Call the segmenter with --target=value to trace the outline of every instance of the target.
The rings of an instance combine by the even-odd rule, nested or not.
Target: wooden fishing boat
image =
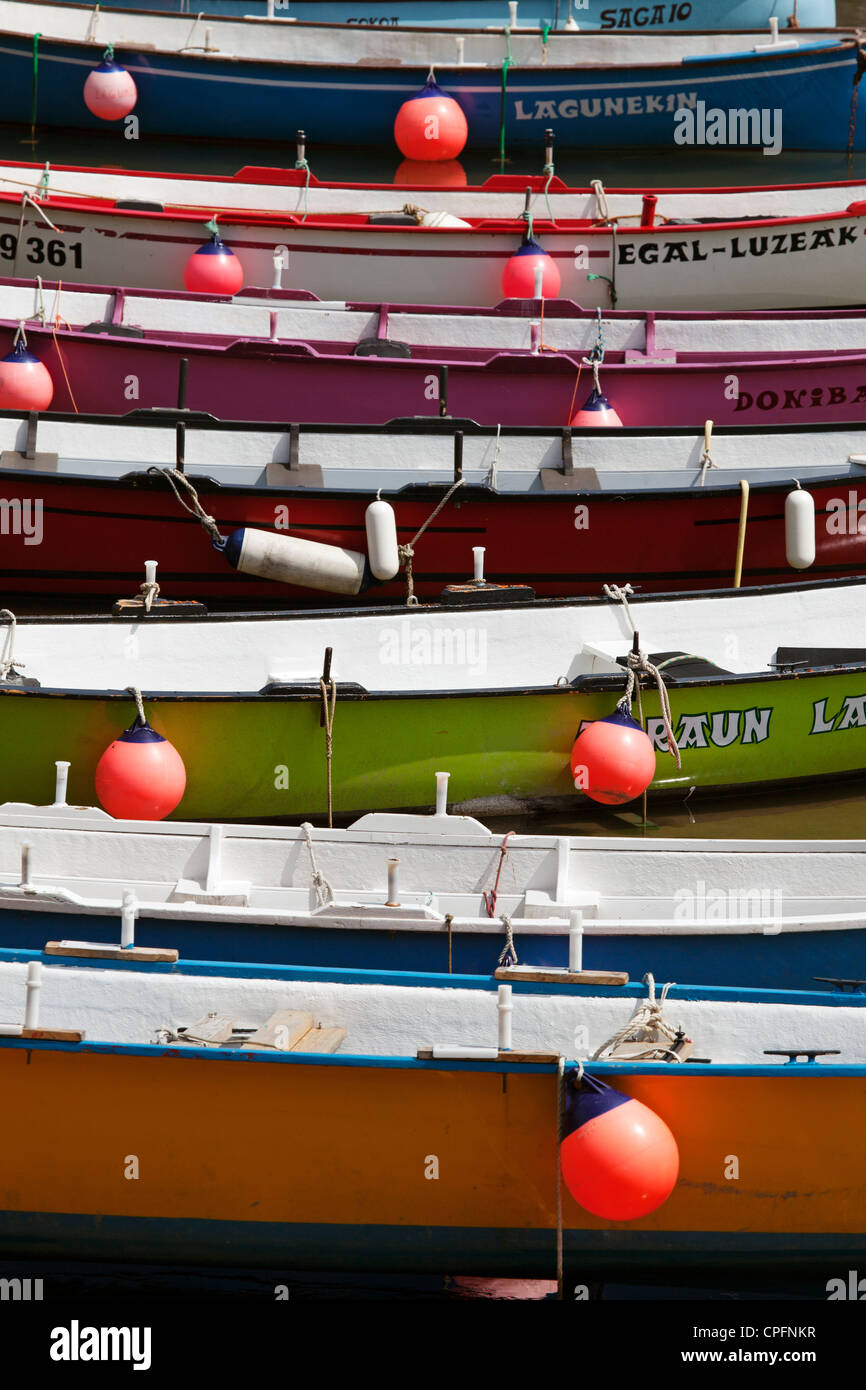
[[[232,179],[5,163],[0,180],[0,268],[13,276],[58,272],[65,283],[104,283],[175,291],[183,287],[186,262],[208,239],[211,219],[217,214],[220,235],[240,260],[247,284],[267,287],[278,281],[329,299],[464,305],[495,304],[502,300],[502,271],[528,232],[526,189],[533,230],[560,271],[561,294],[588,309],[752,310],[857,304],[866,254],[866,185],[851,182],[742,189],[606,190],[571,190],[552,177],[490,179],[482,188],[449,189],[320,184],[302,170],[243,169]],[[449,224],[446,214],[470,225]]]
[[[623,424],[634,427],[727,424],[861,421],[866,403],[866,318],[861,311],[708,315],[608,312],[602,319],[567,302],[512,302],[474,314],[426,306],[332,305],[293,298],[290,291],[220,303],[202,296],[24,285],[0,280],[0,357],[10,352],[23,324],[29,346],[46,366],[53,382],[52,410],[110,414],[176,403],[181,360],[185,359],[185,405],[226,419],[377,424],[402,416],[440,415],[440,368],[447,369],[447,410],[461,418],[493,425],[569,425],[593,389],[592,363],[603,364],[602,386]]]
[[[95,803],[93,772],[104,750],[136,716],[132,688],[142,690],[153,727],[176,747],[186,766],[186,791],[174,815],[187,819],[296,819],[331,807],[339,816],[374,809],[428,807],[435,771],[450,770],[456,809],[471,811],[570,804],[576,794],[569,756],[580,726],[612,712],[625,687],[624,665],[633,642],[632,615],[643,650],[664,667],[681,766],[670,755],[655,686],[643,695],[643,721],[658,756],[650,795],[705,789],[764,787],[860,773],[866,768],[866,656],[850,643],[866,602],[866,585],[840,580],[773,588],[629,599],[630,610],[620,600],[500,602],[480,610],[470,584],[457,604],[256,615],[125,617],[24,618],[16,628],[5,618],[0,724],[4,753],[0,789],[4,799],[45,803],[51,794],[50,762],[71,759],[70,798],[81,805]]]
[[[534,144],[540,131],[549,126],[563,143],[604,147],[630,145],[669,149],[674,143],[676,111],[704,106],[783,113],[785,148],[844,150],[849,143],[859,149],[865,137],[855,122],[849,137],[852,88],[858,69],[857,30],[814,30],[774,39],[767,30],[742,33],[551,33],[546,29],[455,32],[371,26],[307,25],[276,20],[246,21],[116,10],[96,13],[86,6],[5,0],[0,45],[0,119],[21,121],[32,108],[35,85],[39,124],[92,129],[100,123],[83,104],[83,84],[109,44],[138,87],[136,114],[150,135],[212,136],[228,129],[234,138],[281,140],[301,126],[321,143],[374,145],[390,139],[397,109],[423,87],[432,64],[440,84],[464,107],[473,148]],[[776,152],[781,146],[758,132],[756,140]],[[722,143],[739,142],[726,128]],[[34,31],[40,35],[34,64]]]
[[[393,506],[399,545],[411,545],[414,594],[429,600],[472,573],[472,548],[485,547],[485,571],[492,582],[530,585],[540,595],[596,594],[611,577],[611,555],[622,555],[613,576],[656,592],[726,587],[734,580],[745,483],[750,484],[742,581],[747,586],[794,581],[786,538],[785,501],[796,478],[815,500],[815,577],[858,576],[866,564],[866,538],[858,527],[866,499],[864,431],[847,427],[714,430],[707,451],[705,431],[483,429],[453,417],[402,421],[385,428],[289,426],[269,430],[206,420],[189,412],[153,411],[107,421],[60,414],[28,422],[0,415],[0,528],[4,561],[2,595],[126,598],[138,592],[145,560],[156,559],[165,597],[223,603],[321,604],[316,576],[291,583],[236,571],[175,494],[191,486],[222,537],[246,527],[366,552],[366,511],[378,491]],[[328,602],[393,603],[408,594],[405,550],[402,571],[391,580],[371,582],[357,601],[334,595]],[[168,471],[181,460],[186,482]]]
[[[866,931],[866,896],[862,888],[865,842],[708,840],[492,833],[476,819],[445,814],[444,805],[431,817],[370,812],[347,829],[114,821],[102,810],[59,806],[0,806],[0,947],[39,949],[52,939],[120,944],[128,913],[135,950],[177,950],[183,958],[353,969],[381,984],[377,971],[433,971],[462,977],[494,970],[509,932],[520,967],[567,968],[573,913],[582,917],[582,969],[679,980],[712,980],[714,985],[811,991],[819,981],[854,982],[861,973]]]
[[[751,1267],[790,1262],[815,1270],[863,1255],[864,1003],[812,995],[688,991],[639,1003],[661,1044],[614,1042],[621,1029],[636,1033],[634,999],[576,986],[546,986],[502,1000],[498,1027],[495,982],[420,975],[379,984],[315,972],[192,963],[92,967],[33,953],[5,952],[0,972],[0,1083],[14,1139],[0,1173],[0,1242],[6,1254],[95,1258],[123,1249],[125,1260],[194,1261],[232,1254],[232,1263],[293,1264],[309,1269],[375,1269],[553,1276],[560,1246],[566,1277],[584,1284],[591,1271],[670,1269],[672,1264]],[[581,1096],[601,1084],[646,1105],[667,1126],[676,1161],[670,1195],[649,1214],[618,1220],[591,1214],[560,1177],[560,1124],[564,1156]],[[145,1182],[111,1177],[132,1148]],[[719,1156],[731,1153],[750,1180],[733,1182]],[[38,1020],[24,997],[40,971]],[[597,1151],[579,1175],[588,1180],[608,1156]],[[607,1042],[618,1060],[581,1060]],[[645,1060],[685,1052],[690,1039],[694,1061]],[[219,1162],[201,1162],[218,1133]]]
[[[352,0],[208,0],[208,14],[220,17],[280,18],[315,23],[338,23],[392,27],[479,28],[509,24],[512,29],[549,27],[551,31],[626,28],[657,30],[749,29],[765,26],[779,8],[773,0],[692,0],[688,4],[666,2],[635,6],[613,5],[600,10],[570,0],[554,0],[552,8],[548,0],[519,0],[519,5],[502,0],[394,0],[378,14]],[[797,23],[804,27],[834,26],[836,19],[836,0],[798,0]],[[137,0],[137,10],[187,11],[187,0]],[[117,0],[103,0],[101,9],[130,8]]]

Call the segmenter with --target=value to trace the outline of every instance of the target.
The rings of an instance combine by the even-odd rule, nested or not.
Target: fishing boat
[[[765,26],[778,10],[777,0],[693,0],[685,4],[672,0],[635,7],[616,4],[597,10],[584,0],[519,0],[519,4],[505,0],[394,0],[378,14],[352,0],[209,0],[207,13],[219,17],[279,18],[306,22],[391,27],[480,28],[508,24],[513,31],[525,27],[562,31],[628,28],[643,30],[747,29]],[[792,18],[799,27],[833,26],[836,21],[836,0],[792,0]],[[188,11],[188,0],[138,0],[134,8],[141,10]],[[130,8],[119,0],[102,0],[101,9]]]
[[[642,721],[657,759],[649,796],[803,783],[861,773],[866,767],[866,653],[849,642],[858,631],[866,590],[862,582],[839,580],[681,596],[631,596],[623,586],[601,599],[513,602],[496,590],[483,610],[471,583],[450,604],[247,615],[148,616],[142,603],[123,617],[4,618],[0,719],[4,753],[0,789],[3,799],[45,803],[51,796],[50,762],[71,760],[70,798],[78,804],[94,804],[96,764],[125,728],[143,728],[146,717],[181,759],[171,813],[182,819],[257,820],[431,806],[434,773],[449,769],[456,809],[475,814],[572,805],[576,796],[571,747],[584,724],[609,716],[624,697],[629,652],[637,643],[663,677],[672,707],[667,719],[654,680],[643,693]]]
[[[535,986],[535,994],[451,976],[367,977],[273,967],[263,979],[255,967],[222,963],[116,964],[5,950],[0,971],[0,1084],[14,1137],[0,1175],[0,1239],[7,1254],[100,1258],[189,1262],[231,1256],[233,1263],[291,1264],[308,1269],[380,1269],[556,1277],[584,1283],[591,1271],[671,1269],[672,1264],[753,1267],[792,1260],[813,1272],[863,1255],[864,1002],[833,996],[691,989],[630,997],[578,986]],[[596,1116],[593,1153],[586,1154],[579,1135],[591,1106]],[[626,1153],[637,1169],[633,1184],[616,1166]],[[218,1135],[219,1162],[201,1162]]]
[[[462,584],[474,570],[473,550],[484,549],[483,566],[490,582],[528,586],[539,596],[596,595],[613,576],[654,592],[725,588],[738,578],[746,586],[794,582],[804,565],[815,578],[857,576],[866,564],[866,540],[859,524],[866,502],[866,436],[861,428],[815,426],[664,431],[480,428],[453,416],[399,421],[385,427],[286,426],[270,429],[208,420],[190,410],[135,411],[123,420],[70,415],[0,416],[0,536],[3,548],[2,598],[79,597],[125,600],[138,593],[147,560],[156,560],[164,598],[205,601],[212,605],[321,605],[325,589],[330,603],[385,605],[409,596],[438,600],[447,584]],[[223,542],[247,529],[337,549],[316,552],[324,560],[346,551],[360,557],[342,585],[320,570],[295,569],[278,577],[234,568]],[[368,511],[377,495],[391,507],[398,550],[390,578],[375,579],[365,568]],[[795,544],[788,498],[794,490],[810,495],[814,507],[807,534]]]
[[[438,811],[430,816],[370,812],[346,829],[113,820],[103,809],[67,806],[63,784],[52,806],[0,806],[0,947],[70,950],[69,942],[89,942],[90,958],[145,959],[167,951],[188,959],[257,962],[262,966],[338,967],[381,985],[380,971],[437,972],[456,977],[491,974],[505,952],[515,964],[507,978],[530,991],[546,972],[548,985],[570,965],[574,929],[581,931],[580,969],[602,983],[617,971],[638,979],[649,970],[660,980],[712,980],[713,985],[812,991],[817,987],[857,991],[866,939],[866,896],[862,887],[865,842],[682,839],[492,833],[475,818],[446,814],[447,775],[440,775]]]
[[[866,403],[866,318],[861,311],[708,315],[608,312],[601,318],[565,301],[508,301],[495,309],[475,312],[382,304],[331,304],[295,298],[289,290],[222,303],[197,295],[23,284],[0,280],[0,358],[26,344],[50,372],[51,410],[106,414],[175,404],[183,359],[186,407],[233,420],[382,424],[397,417],[440,416],[443,406],[459,418],[491,425],[550,426],[594,421],[581,412],[593,393],[593,370],[603,368],[603,389],[622,424],[641,428],[730,424],[861,421]],[[0,405],[6,404],[10,381],[0,384]],[[447,378],[447,401],[440,392],[440,377]]]
[[[866,271],[866,185],[856,182],[729,189],[606,190],[598,181],[589,190],[572,190],[551,176],[493,178],[480,188],[416,188],[355,184],[318,184],[307,170],[241,169],[233,179],[7,163],[0,166],[0,268],[14,277],[57,273],[65,284],[94,282],[176,291],[184,286],[187,263],[211,238],[214,225],[242,268],[245,284],[265,288],[284,283],[326,299],[478,306],[502,301],[504,269],[532,231],[559,272],[560,294],[587,309],[755,311],[778,308],[844,306],[859,303],[858,285]]]
[[[858,72],[857,30],[764,31],[659,34],[640,30],[573,34],[540,29],[457,32],[375,26],[318,25],[272,20],[220,20],[204,16],[95,9],[80,5],[4,0],[0,16],[0,119],[93,130],[101,123],[83,103],[84,83],[107,49],[134,80],[137,98],[134,114],[148,134],[213,138],[215,132],[231,132],[231,138],[280,141],[300,126],[322,144],[376,145],[390,140],[398,108],[422,89],[432,66],[439,85],[464,108],[472,148],[521,147],[534,144],[545,126],[565,145],[606,147],[630,145],[669,150],[685,127],[674,120],[679,111],[714,113],[724,101],[721,144],[754,143],[757,148],[823,150],[859,149],[866,135],[851,118],[853,86]],[[727,129],[727,111],[755,111],[757,127]],[[685,139],[706,144],[706,123],[701,116],[697,128],[686,119]],[[761,124],[760,110],[768,112],[771,126]],[[774,113],[783,112],[784,134]]]

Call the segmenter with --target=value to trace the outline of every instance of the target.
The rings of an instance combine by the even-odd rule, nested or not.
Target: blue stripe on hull
[[[219,1263],[273,1267],[278,1269],[392,1271],[555,1278],[555,1231],[541,1229],[312,1224],[287,1224],[190,1219],[134,1218],[75,1214],[3,1211],[0,1215],[0,1252],[4,1257],[110,1259],[124,1262]],[[799,1274],[808,1269],[845,1274],[846,1262],[866,1257],[866,1235],[757,1235],[747,1232],[646,1232],[624,1229],[564,1233],[564,1263],[583,1281],[597,1273],[629,1272],[677,1267],[764,1269],[788,1267],[795,1260]]]
[[[511,69],[508,76],[507,145],[539,147],[548,126],[563,146],[674,148],[674,115],[679,106],[704,100],[708,108],[782,109],[782,149],[844,150],[847,146],[852,83],[856,67],[854,49],[819,45],[782,58],[748,58],[608,72],[601,76],[577,70]],[[394,117],[402,101],[422,88],[427,73],[421,69],[325,68],[288,64],[236,63],[116,50],[117,60],[132,71],[140,92],[136,113],[146,134],[291,141],[300,126],[319,144],[390,145]],[[105,127],[86,110],[81,92],[92,63],[72,47],[47,41],[40,45],[38,124],[75,128]],[[437,68],[437,81],[460,100],[469,123],[469,143],[476,148],[498,146],[500,123],[500,71]],[[0,121],[21,121],[30,112],[33,51],[24,38],[0,36]],[[855,149],[866,148],[866,120],[855,131]]]
[[[768,0],[667,0],[663,3],[635,3],[581,4],[576,0],[571,11],[581,30],[670,31],[765,28],[771,15],[779,18],[782,29],[791,3]],[[482,28],[508,22],[509,15],[507,0],[383,0],[379,3],[368,3],[364,0],[275,0],[274,16],[316,23],[343,23],[389,27]],[[523,27],[554,25],[558,11],[558,31],[563,29],[570,11],[567,0],[519,0],[518,23]],[[267,16],[267,0],[205,0],[205,12],[220,17]],[[835,25],[835,0],[800,0],[798,17],[801,28]],[[190,7],[179,0],[134,0],[101,0],[103,10],[130,7],[153,11],[179,11]]]
[[[866,928],[782,934],[704,935],[584,936],[583,956],[585,969],[625,970],[636,981],[650,970],[657,979],[768,989],[815,990],[814,977],[862,978],[866,959]],[[326,928],[246,926],[139,918],[136,927],[136,945],[178,948],[182,959],[437,973],[448,972],[448,944],[445,932],[396,932]],[[0,947],[40,950],[48,939],[119,941],[119,919],[0,911]],[[488,977],[496,967],[505,936],[461,933],[452,937],[452,973]],[[565,968],[569,962],[566,936],[522,936],[518,930],[516,942],[521,963]]]

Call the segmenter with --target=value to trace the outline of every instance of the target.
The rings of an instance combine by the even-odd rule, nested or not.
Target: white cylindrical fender
[[[801,570],[808,568],[814,563],[816,556],[816,532],[814,499],[809,492],[798,487],[787,495],[785,502],[785,528],[786,558],[789,565],[794,569]]]
[[[396,518],[394,510],[390,504],[377,498],[366,508],[365,519],[367,546],[370,569],[377,580],[385,581],[393,579],[398,572],[400,564],[397,535]]]
[[[454,228],[471,229],[472,224],[448,212],[439,211],[437,212],[425,212],[420,220],[420,225],[429,228]]]
[[[284,583],[348,595],[358,594],[368,581],[367,558],[361,553],[295,537],[246,527],[234,531],[229,537],[223,552],[230,563],[240,572]]]

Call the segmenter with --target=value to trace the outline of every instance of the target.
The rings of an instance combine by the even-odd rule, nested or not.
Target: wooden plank
[[[207,1015],[185,1029],[180,1034],[179,1041],[210,1046],[220,1046],[231,1038],[233,1033],[234,1020],[230,1016],[214,1012]]]
[[[131,947],[125,948],[108,944],[67,941],[50,941],[44,947],[44,954],[71,957],[105,959],[116,961],[155,963],[176,963],[179,957],[178,950],[169,948]]]
[[[499,967],[494,972],[494,979],[528,982],[558,983],[600,986],[625,986],[629,981],[628,973],[612,971],[572,971],[561,969],[517,965],[519,966]]]
[[[275,1012],[262,1027],[258,1029],[242,1044],[242,1048],[268,1049],[285,1051],[294,1049],[299,1042],[313,1027],[313,1018],[311,1013],[297,1010],[283,1009]]]
[[[20,1035],[23,1039],[78,1042],[84,1041],[85,1036],[84,1030],[44,1029],[40,1028],[32,1029],[22,1028]]]
[[[338,1027],[317,1027],[312,1029],[291,1049],[297,1053],[315,1053],[320,1054],[336,1052],[346,1037],[346,1029]]]
[[[526,1063],[546,1063],[557,1064],[560,1059],[560,1053],[540,1050],[536,1051],[518,1050],[520,1051],[500,1051],[497,1058],[486,1059],[468,1058],[462,1060],[479,1061]],[[429,1045],[423,1045],[417,1049],[416,1058],[419,1060],[433,1060],[433,1047]]]

